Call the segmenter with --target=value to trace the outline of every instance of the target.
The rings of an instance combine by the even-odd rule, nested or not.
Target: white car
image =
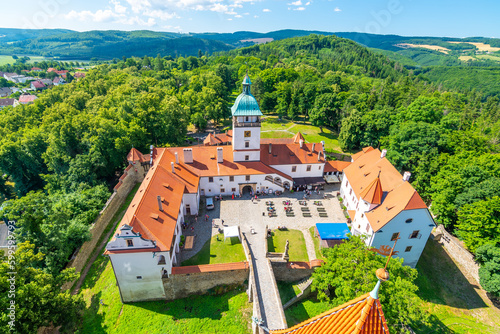
[[[213,197],[207,197],[206,200],[206,208],[207,210],[211,210],[215,208],[214,207]]]

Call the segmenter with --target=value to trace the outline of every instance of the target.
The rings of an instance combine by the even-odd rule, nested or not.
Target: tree
[[[164,69],[164,64],[163,60],[160,55],[161,54],[158,54],[155,60],[154,67],[156,71],[163,71]]]
[[[490,243],[500,245],[500,196],[493,196],[495,197],[473,203],[464,205],[458,212],[458,221],[456,226],[458,235],[464,242],[467,247],[471,252],[475,252],[480,246]]]
[[[3,310],[0,314],[0,321],[4,330],[9,328],[8,324],[11,320],[7,311],[14,301],[15,313],[14,330],[9,333],[36,333],[41,326],[63,326],[65,330],[69,330],[81,320],[81,312],[86,305],[80,295],[72,295],[68,290],[62,291],[62,287],[65,283],[74,281],[78,276],[73,268],[64,270],[57,274],[50,274],[38,267],[38,263],[42,262],[44,257],[42,253],[35,254],[34,245],[28,242],[17,244],[17,250],[12,255],[10,247],[8,253],[0,256],[0,295],[0,306]],[[11,284],[16,287],[12,290]],[[7,298],[12,294],[12,299]]]
[[[326,258],[326,263],[314,271],[313,276],[312,290],[318,292],[318,299],[331,302],[333,306],[337,306],[369,292],[375,287],[377,280],[374,272],[379,268],[383,268],[386,262],[385,258],[369,250],[361,238],[352,236],[349,240],[333,248],[327,248],[322,252]],[[422,302],[416,294],[418,289],[414,282],[417,276],[417,270],[402,265],[402,260],[396,259],[391,259],[388,266],[390,280],[383,283],[380,289],[379,298],[389,326],[396,331],[406,325],[414,327],[427,322],[427,315],[422,310]]]
[[[500,247],[496,246],[492,244],[485,244],[477,249],[476,254],[476,259],[481,265],[479,272],[480,283],[483,288],[494,296],[496,297],[500,297]]]

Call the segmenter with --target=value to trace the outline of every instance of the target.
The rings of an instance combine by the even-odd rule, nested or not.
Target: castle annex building
[[[324,143],[305,143],[304,137],[299,132],[291,139],[260,139],[262,113],[256,100],[251,93],[251,81],[247,74],[243,81],[243,90],[232,107],[232,131],[207,137],[203,146],[163,148],[152,147],[148,155],[144,154],[133,148],[127,157],[131,167],[147,171],[143,181],[118,227],[112,240],[106,245],[106,253],[110,258],[123,302],[139,301],[165,298],[165,293],[163,281],[173,274],[172,268],[179,264],[178,256],[183,224],[186,216],[198,214],[201,196],[238,195],[246,193],[284,191],[300,185],[316,185],[324,183],[324,175],[339,177],[343,171],[345,175],[341,193],[349,210],[356,210],[352,233],[372,233],[371,245],[387,245],[393,229],[397,229],[403,237],[413,229],[417,230],[415,239],[424,244],[433,223],[423,202],[408,182],[395,180],[394,168],[385,158],[383,163],[384,171],[376,178],[379,169],[374,154],[380,156],[380,151],[373,150],[356,155],[352,164],[325,161]],[[412,243],[410,265],[415,265],[423,246]],[[402,194],[410,196],[404,205],[397,201],[401,199],[398,187],[403,189]],[[385,206],[391,206],[390,213],[384,213]],[[398,255],[407,259],[404,249]],[[413,223],[404,223],[405,219],[413,219]],[[400,220],[406,229],[400,229]],[[413,228],[422,224],[425,219],[424,227]],[[403,247],[401,240],[396,249]]]

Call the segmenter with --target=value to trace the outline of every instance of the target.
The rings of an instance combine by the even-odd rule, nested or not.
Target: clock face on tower
[[[250,137],[251,137],[251,131],[244,131],[244,136],[245,138]]]

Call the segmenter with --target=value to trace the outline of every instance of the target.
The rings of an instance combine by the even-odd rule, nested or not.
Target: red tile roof
[[[303,136],[300,132],[296,132],[298,133],[292,138],[293,142],[298,144],[299,142],[300,144],[300,140],[301,140],[305,142],[305,140]]]
[[[366,147],[362,149],[363,150],[351,156],[352,160],[354,161],[359,157],[365,153],[369,152],[373,150],[374,150],[374,148],[370,146],[368,147]]]
[[[356,158],[351,165],[344,169],[344,173],[357,198],[362,197],[368,193],[367,188],[373,187],[374,182],[378,177],[379,172],[380,186],[383,194],[381,204],[365,214],[373,230],[376,232],[403,210],[414,209],[426,209],[427,207],[416,191],[409,182],[403,181],[403,177],[389,161],[385,157],[381,159],[381,153],[378,149],[368,148],[361,152],[355,154]],[[380,197],[380,193],[376,194],[374,190],[373,196]]]
[[[249,269],[248,261],[243,261],[245,262],[227,263],[216,264],[200,265],[191,266],[173,267],[172,270],[172,275],[185,274],[202,273],[223,271],[238,270]]]
[[[143,154],[138,150],[134,148],[132,148],[128,154],[127,157],[127,161],[131,162],[138,161],[142,162],[146,161],[144,158]]]
[[[29,103],[34,102],[35,99],[37,99],[37,96],[33,95],[24,94],[19,97],[19,102],[22,103]]]
[[[39,88],[44,88],[46,87],[45,84],[39,81],[34,81],[30,84],[34,85],[32,86],[38,89]]]
[[[371,204],[380,204],[382,201],[383,193],[381,183],[379,178],[378,177],[372,181],[361,193],[361,197],[367,202]]]
[[[285,334],[289,333],[300,334],[325,334],[329,333],[336,334],[351,334],[355,333],[372,334],[390,333],[389,332],[379,299],[372,298],[368,293],[346,303],[305,321],[288,329],[276,330],[271,330],[269,334]]]
[[[325,165],[324,172],[342,172],[344,168],[345,168],[351,164],[351,162],[344,161],[340,161],[336,160],[337,161],[327,161]]]
[[[300,148],[300,144],[296,143],[284,144],[277,142],[270,141],[272,154],[269,153],[269,144],[261,144],[261,155],[260,157],[261,161],[267,165],[300,164],[310,164],[325,163],[322,145],[319,143],[314,144],[310,143],[304,143],[302,148]],[[318,160],[318,153],[321,152],[320,160]],[[315,149],[313,153],[312,146],[315,145]]]

